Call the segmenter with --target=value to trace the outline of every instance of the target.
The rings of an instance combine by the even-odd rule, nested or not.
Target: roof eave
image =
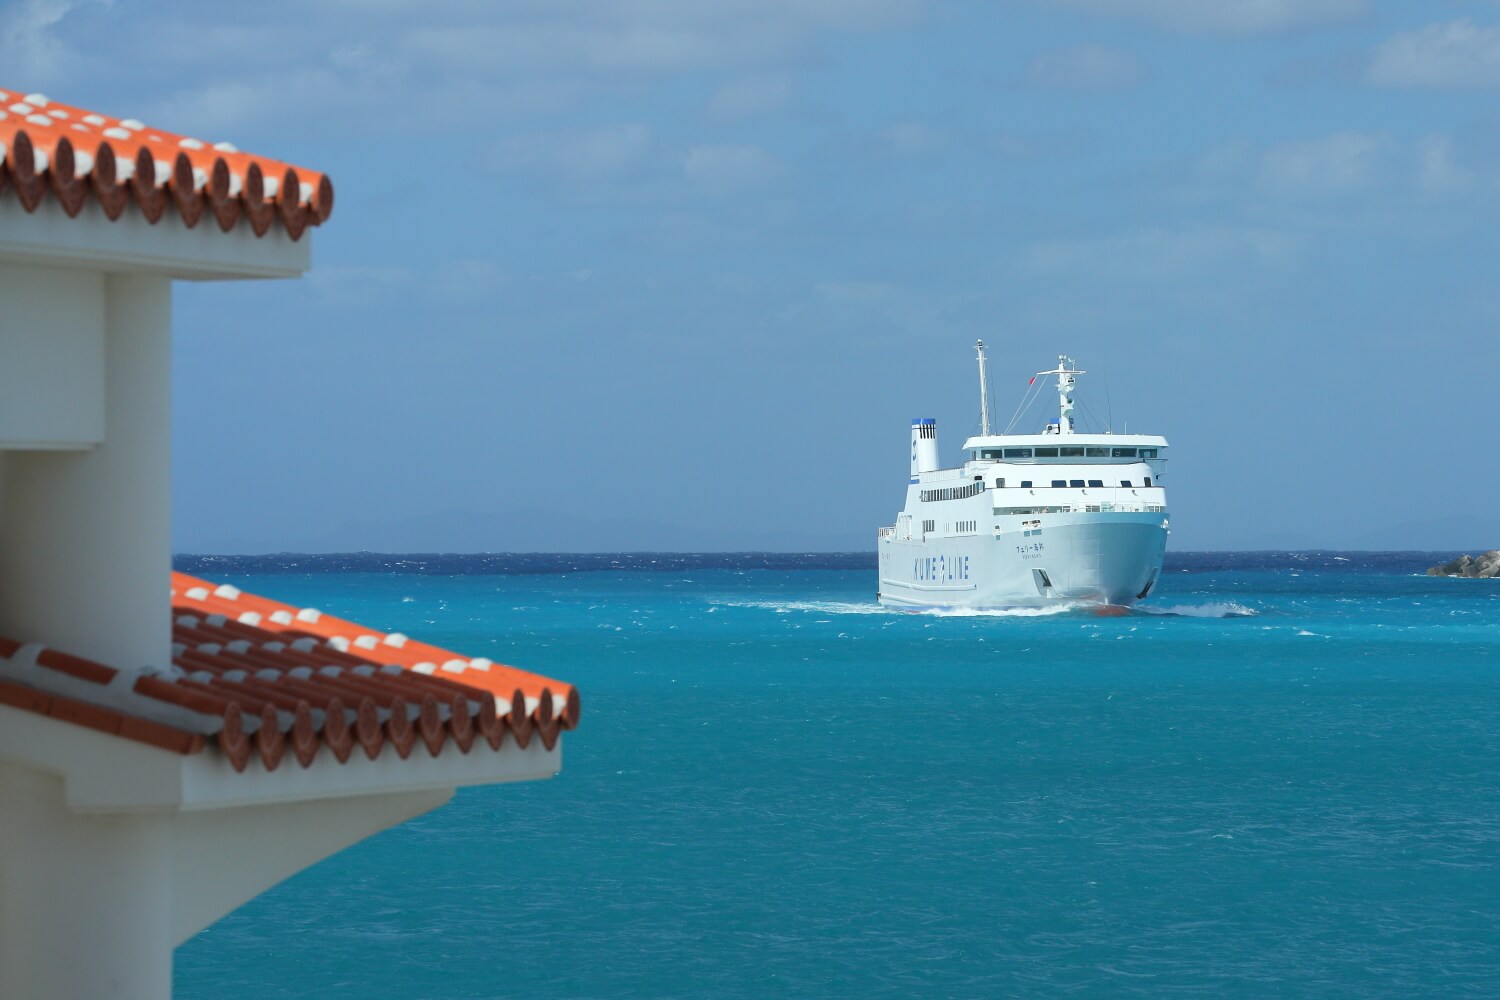
[[[418,743],[403,760],[394,744],[386,743],[372,760],[361,749],[341,764],[326,745],[308,767],[282,767],[270,772],[256,756],[237,774],[227,756],[211,745],[196,753],[179,754],[56,719],[0,704],[0,760],[14,761],[62,778],[68,807],[76,813],[111,814],[166,810],[193,811],[359,797],[552,778],[561,769],[561,738],[549,751],[538,738],[522,748],[509,738],[497,752],[480,741],[467,754],[450,747],[433,757]]]
[[[119,273],[152,273],[187,280],[264,279],[298,277],[311,267],[311,233],[294,242],[285,232],[274,228],[258,238],[244,219],[227,233],[204,223],[190,229],[181,224],[150,223],[134,205],[127,205],[118,219],[111,221],[96,202],[85,203],[75,217],[69,217],[56,199],[45,200],[29,213],[15,197],[0,193],[0,262],[65,267]]]

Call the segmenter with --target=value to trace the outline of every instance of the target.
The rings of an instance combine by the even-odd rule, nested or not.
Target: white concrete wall
[[[0,501],[0,633],[23,641],[37,641],[123,668],[170,662],[170,425],[171,285],[167,277],[136,275],[102,276],[105,368],[103,444],[84,452],[7,452]]]
[[[0,998],[7,1000],[80,1000],[109,997],[130,1000],[171,1000],[172,949],[238,906],[300,870],[379,831],[443,805],[452,796],[452,787],[299,803],[268,803],[254,807],[184,813],[169,809],[106,815],[82,815],[67,808],[62,777],[0,758]]]
[[[123,1000],[168,1000],[171,994],[172,916],[172,832],[168,813],[79,817],[65,809],[60,778],[14,764],[0,762],[0,996],[8,1000],[61,1000],[65,998],[119,998]]]
[[[0,448],[83,448],[99,444],[104,437],[105,325],[105,275],[95,272],[0,264]]]

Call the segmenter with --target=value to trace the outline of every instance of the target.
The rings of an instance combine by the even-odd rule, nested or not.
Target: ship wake
[[[895,617],[921,616],[947,618],[969,618],[1046,617],[1081,610],[1089,606],[1081,603],[1058,604],[1043,607],[989,608],[906,608],[887,606],[872,602],[803,601],[725,601],[716,603],[720,606],[749,608],[773,611],[778,614],[805,613],[833,615],[877,615]]]
[[[1131,610],[1137,614],[1170,617],[1184,617],[1217,619],[1255,617],[1259,612],[1240,603],[1232,602],[1215,602],[1198,605],[1138,606]]]

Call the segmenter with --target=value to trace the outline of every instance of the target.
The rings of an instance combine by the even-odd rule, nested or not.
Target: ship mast
[[[1073,422],[1074,403],[1073,392],[1076,382],[1076,376],[1087,372],[1068,366],[1077,364],[1073,359],[1064,355],[1059,355],[1058,367],[1054,370],[1036,373],[1038,377],[1053,375],[1058,376],[1059,416],[1057,434],[1064,435],[1074,433]]]
[[[981,436],[990,436],[991,430],[988,400],[985,346],[982,340],[976,340],[976,345],[979,374],[979,380],[981,399]]]

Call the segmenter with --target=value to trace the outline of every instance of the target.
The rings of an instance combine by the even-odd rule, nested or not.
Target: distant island
[[[1476,557],[1465,554],[1447,563],[1429,568],[1427,572],[1428,576],[1439,576],[1473,578],[1494,578],[1500,575],[1500,550],[1490,550]]]

